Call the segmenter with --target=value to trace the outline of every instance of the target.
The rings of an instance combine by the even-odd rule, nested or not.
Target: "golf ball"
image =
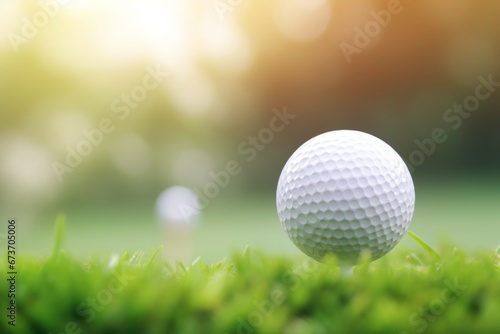
[[[194,226],[198,223],[200,212],[199,200],[196,194],[188,188],[181,186],[173,186],[162,192],[158,198],[156,204],[156,210],[159,221],[166,226],[175,227],[181,227],[190,228]]]
[[[372,260],[378,259],[390,251],[401,239],[407,230],[413,215],[415,203],[415,194],[413,182],[409,170],[398,153],[383,141],[367,133],[349,130],[340,130],[321,134],[302,145],[292,156],[286,164],[279,179],[277,191],[277,209],[280,222],[295,245],[307,255],[319,261],[329,254],[335,254],[341,263],[356,264],[362,251],[370,251]]]

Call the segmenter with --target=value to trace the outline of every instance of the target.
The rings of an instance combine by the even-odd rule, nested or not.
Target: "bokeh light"
[[[130,134],[124,135],[117,139],[113,147],[112,158],[116,167],[123,175],[133,179],[141,180],[147,176],[151,170],[152,158],[151,149],[148,143],[140,136],[134,133]]]
[[[49,197],[53,194],[56,184],[56,180],[50,165],[52,157],[48,151],[42,146],[36,144],[25,137],[13,135],[3,139],[0,149],[0,155],[2,163],[1,168],[1,173],[2,181],[10,191],[11,200],[16,199],[31,203],[31,202]]]
[[[325,0],[280,0],[276,6],[275,13],[275,17],[276,23],[281,33],[286,37],[294,41],[301,42],[306,42],[311,41],[319,37],[325,30],[328,26],[330,18],[330,4]]]

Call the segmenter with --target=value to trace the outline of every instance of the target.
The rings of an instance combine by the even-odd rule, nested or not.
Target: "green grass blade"
[[[414,233],[410,231],[407,231],[408,235],[418,244],[424,249],[436,260],[440,262],[443,262],[441,256],[428,244],[424,241],[418,236]]]
[[[495,253],[494,258],[495,256],[494,262],[495,260],[497,264],[500,268],[500,246],[498,246],[495,251]]]
[[[53,259],[57,259],[60,252],[65,232],[66,218],[64,214],[59,214],[56,220],[55,240],[54,245],[52,256]]]
[[[163,248],[163,246],[161,246],[157,248],[157,249],[152,255],[145,267],[145,270],[148,270],[151,266],[153,262],[158,255],[161,251]]]
[[[419,266],[424,266],[424,264],[422,260],[416,255],[417,254],[412,253],[407,256],[407,259],[411,264]]]

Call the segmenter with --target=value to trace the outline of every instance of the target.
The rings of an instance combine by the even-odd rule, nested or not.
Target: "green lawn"
[[[387,333],[500,333],[500,255],[491,250],[480,253],[466,253],[454,248],[439,249],[443,262],[437,261],[423,250],[413,253],[400,249],[373,263],[363,260],[350,277],[342,275],[333,257],[323,265],[301,257],[277,256],[247,250],[215,264],[207,265],[200,259],[187,268],[181,265],[173,268],[166,261],[139,253],[132,256],[126,254],[110,262],[110,258],[101,257],[88,261],[75,260],[61,252],[45,260],[22,256],[18,263],[17,333],[209,333]],[[0,333],[11,333],[3,316],[0,325]],[[7,306],[5,299],[0,298],[0,309],[5,310]],[[2,265],[0,269],[3,273],[6,268]]]
[[[432,245],[442,258],[433,256],[407,236],[391,253],[376,262],[362,261],[351,276],[343,276],[334,258],[321,265],[302,255],[288,239],[276,217],[273,196],[217,199],[212,202],[194,236],[194,257],[201,257],[190,265],[173,264],[164,260],[162,254],[152,255],[164,241],[161,229],[155,221],[152,203],[139,203],[120,206],[66,209],[67,222],[61,249],[54,250],[54,217],[30,226],[21,224],[18,233],[18,245],[21,252],[17,265],[17,333],[348,333],[500,333],[500,293],[500,238],[498,183],[469,183],[428,184],[417,187],[417,209],[411,229]],[[12,332],[3,316],[0,333]],[[7,310],[7,298],[0,298],[0,309]],[[0,262],[0,273],[7,272],[5,262]],[[440,239],[451,240],[457,243],[436,241]]]

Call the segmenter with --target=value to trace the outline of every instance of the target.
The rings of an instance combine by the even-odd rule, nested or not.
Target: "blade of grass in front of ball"
[[[441,257],[431,246],[418,236],[414,233],[410,231],[407,231],[408,235],[418,244],[424,249],[437,261],[441,263],[443,262],[442,258]]]
[[[148,270],[151,266],[153,262],[157,256],[161,251],[163,248],[163,246],[161,246],[157,248],[151,257],[148,262],[145,266],[145,270]]]
[[[56,220],[55,233],[55,239],[52,257],[56,261],[60,252],[63,240],[65,231],[66,218],[64,214],[59,214]]]

